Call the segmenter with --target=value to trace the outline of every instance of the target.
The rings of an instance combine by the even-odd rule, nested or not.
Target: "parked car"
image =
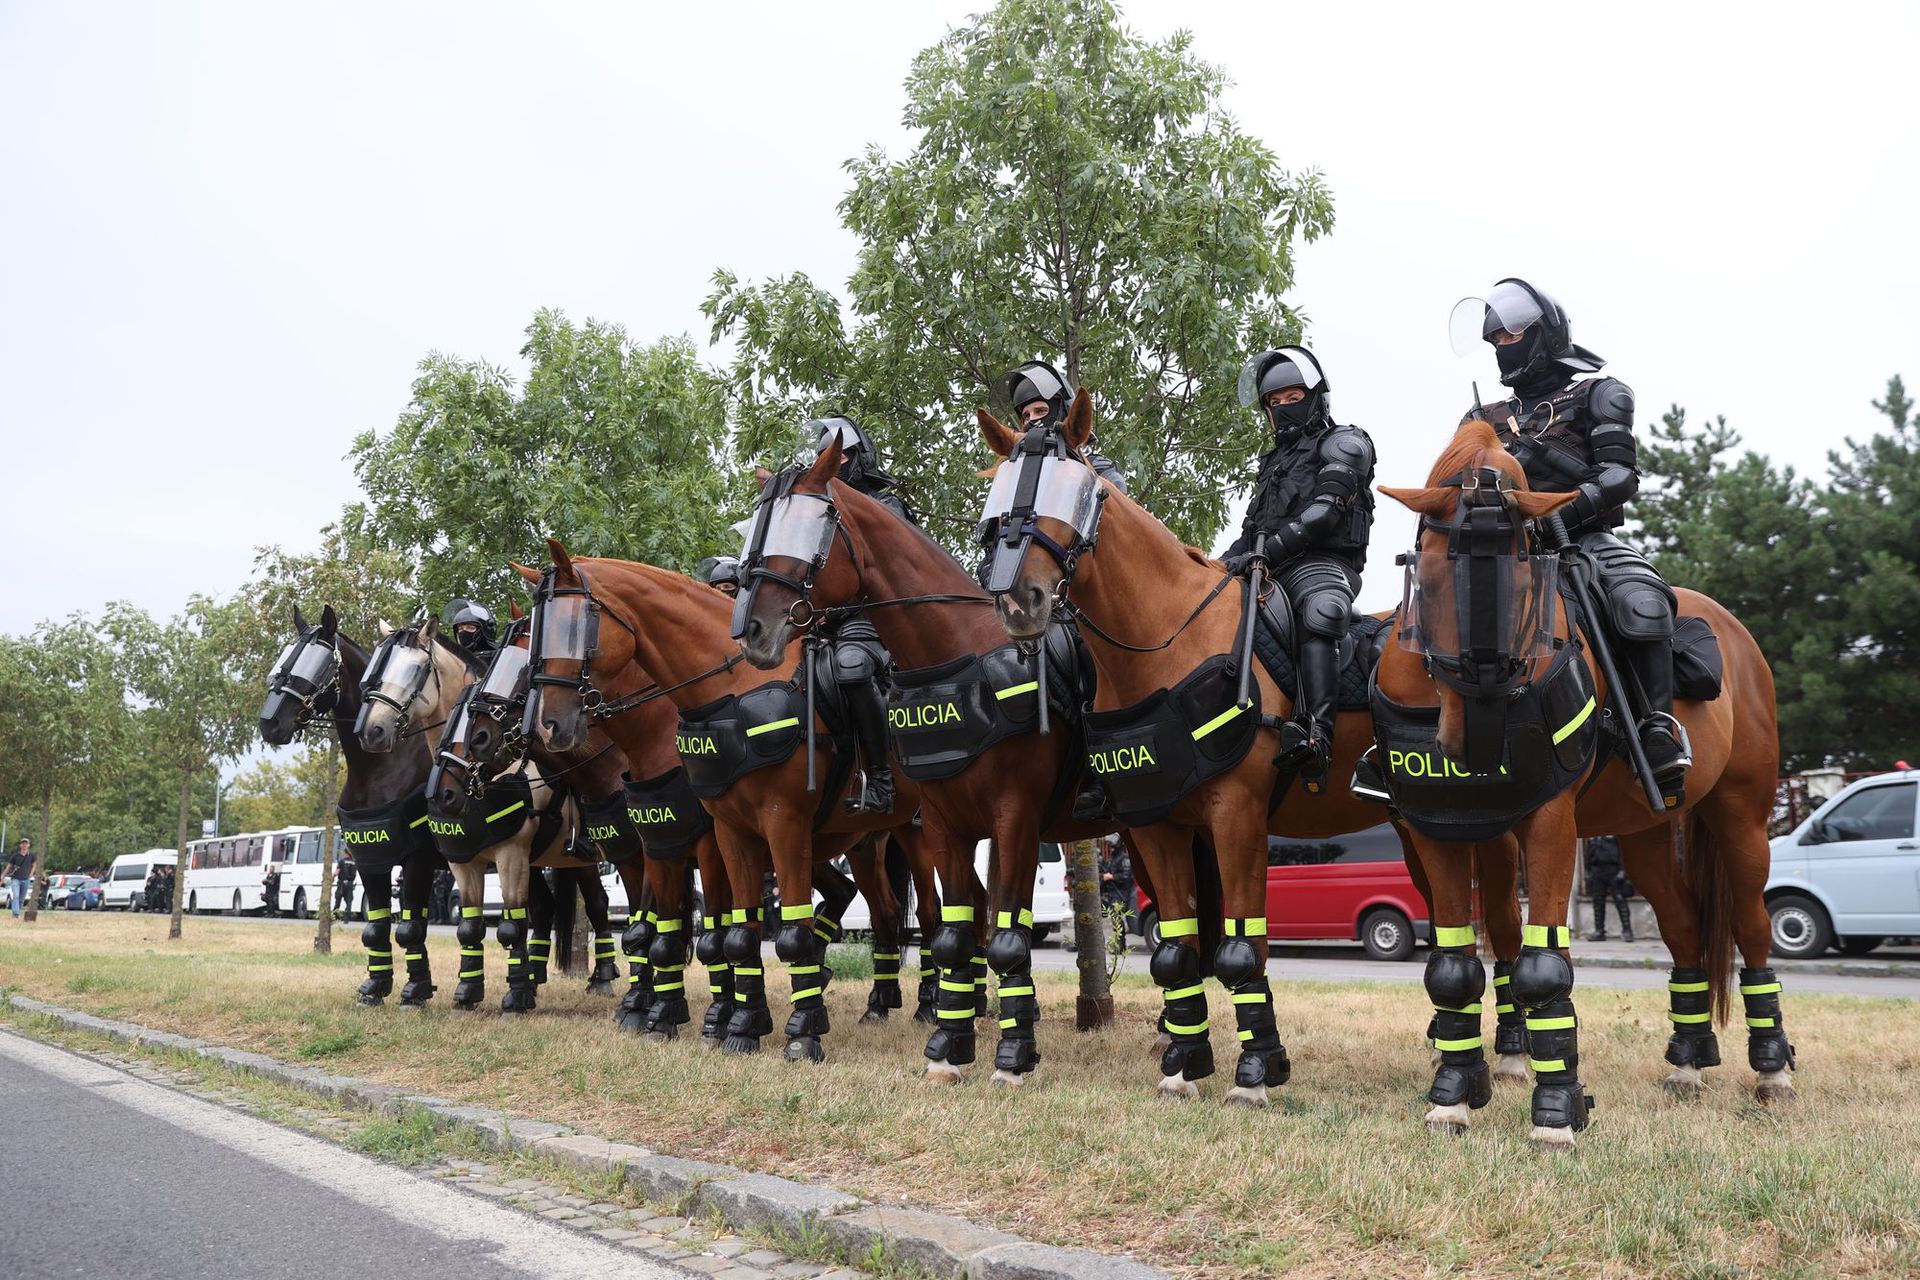
[[[1798,828],[1771,841],[1772,867],[1765,895],[1771,917],[1773,953],[1788,958],[1815,957],[1834,945],[1848,955],[1866,954],[1890,937],[1920,935],[1920,840],[1916,839],[1920,773],[1904,771],[1860,779],[1817,808]]]
[[[1267,935],[1270,940],[1357,939],[1374,959],[1406,960],[1418,942],[1431,936],[1427,905],[1407,871],[1397,831],[1388,823],[1327,840],[1307,841],[1268,836]],[[1142,934],[1150,947],[1159,945],[1159,913],[1142,892],[1141,899]]]
[[[41,910],[59,909],[66,905],[66,900],[72,888],[90,878],[84,873],[56,873],[48,876],[42,900]]]
[[[65,908],[69,910],[98,910],[102,905],[104,884],[99,878],[89,877],[73,883],[64,901]]]
[[[143,900],[148,874],[154,865],[173,866],[178,858],[175,850],[151,849],[142,853],[126,854],[115,857],[104,879],[103,907],[110,909],[140,910],[144,905]]]

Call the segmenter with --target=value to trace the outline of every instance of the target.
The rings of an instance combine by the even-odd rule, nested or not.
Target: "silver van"
[[[1920,822],[1920,772],[1907,771],[1867,777],[1851,784],[1813,812],[1797,829],[1771,841],[1772,867],[1765,894],[1772,921],[1772,948],[1775,955],[1793,958],[1817,957],[1833,945],[1849,956],[1868,953],[1891,936],[1920,936]]]

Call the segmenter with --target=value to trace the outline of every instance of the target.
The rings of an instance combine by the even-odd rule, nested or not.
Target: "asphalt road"
[[[315,1274],[492,1280],[498,1277],[685,1277],[686,1271],[265,1121],[155,1084],[61,1049],[0,1031],[0,1097],[6,1100],[4,1130],[0,1130],[0,1184],[21,1196],[0,1239],[0,1275],[13,1279],[77,1276],[309,1279]]]

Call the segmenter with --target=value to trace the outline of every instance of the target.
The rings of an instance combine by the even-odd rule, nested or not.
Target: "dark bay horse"
[[[730,633],[730,607],[726,597],[682,575],[633,562],[571,557],[557,540],[549,541],[555,567],[539,580],[534,609],[534,655],[526,722],[549,747],[562,751],[585,740],[592,707],[630,663],[659,685],[683,714],[768,683],[742,660]],[[703,805],[712,815],[730,884],[757,887],[770,864],[779,883],[781,924],[775,950],[791,970],[794,1006],[786,1028],[788,1059],[821,1061],[828,1018],[822,995],[830,974],[824,963],[824,943],[837,934],[838,915],[817,920],[812,894],[817,867],[838,856],[848,855],[855,882],[873,909],[876,954],[899,956],[902,906],[867,836],[888,831],[918,866],[928,865],[910,821],[919,799],[912,786],[903,786],[893,814],[846,813],[844,782],[831,793],[808,790],[808,752],[798,748],[782,762],[748,772]],[[754,1053],[772,1026],[765,993],[758,909],[738,908],[722,944],[735,981],[735,1009],[722,1048],[731,1053]],[[867,1017],[882,1017],[900,1002],[896,970],[889,990],[878,965]],[[646,745],[612,719],[603,726],[616,741],[637,751]],[[818,756],[832,756],[825,734]],[[753,901],[750,888],[741,890],[740,901]]]
[[[941,875],[948,905],[933,949],[943,969],[939,1021],[926,1049],[928,1079],[954,1082],[974,1059],[975,966],[990,962],[999,977],[1001,1035],[992,1080],[1017,1087],[1039,1062],[1031,965],[1032,903],[1040,840],[1070,842],[1111,832],[1113,821],[1076,821],[1072,815],[1074,783],[1085,767],[1084,746],[1072,724],[1059,717],[1046,737],[1033,728],[1004,737],[950,776],[919,780],[925,839]],[[742,647],[750,661],[766,670],[787,662],[797,616],[811,626],[820,611],[880,601],[905,603],[874,608],[867,613],[900,671],[947,669],[964,659],[1010,648],[985,590],[935,541],[856,489],[831,483],[843,460],[842,446],[836,436],[788,490],[807,507],[775,506],[768,529],[768,544],[793,545],[793,531],[773,527],[825,511],[834,528],[813,564],[777,554],[743,570],[758,575]],[[976,949],[978,922],[969,901],[977,841],[992,837],[990,869],[993,934],[983,958]],[[1037,721],[1038,682],[1013,673],[995,693],[996,704],[1013,700],[1026,721]],[[896,709],[896,723],[911,718]]]
[[[353,728],[364,707],[360,688],[371,653],[338,630],[336,610],[326,604],[318,623],[309,626],[296,608],[294,615],[296,636],[269,673],[268,693],[260,713],[261,738],[271,747],[287,746],[302,732],[325,721],[339,740],[347,772],[338,800],[345,840],[365,892],[366,920],[361,939],[368,956],[367,975],[358,992],[359,1003],[379,1006],[393,990],[393,945],[397,941],[406,955],[408,980],[401,992],[401,1007],[420,1007],[435,992],[426,952],[427,912],[434,873],[445,864],[417,820],[425,820],[424,784],[432,762],[426,741],[417,735],[384,753],[364,750]],[[401,870],[401,918],[397,929],[393,923],[392,876],[396,866]]]
[[[1656,813],[1626,762],[1607,749],[1585,762],[1555,757],[1574,778],[1513,821],[1529,871],[1526,937],[1509,989],[1526,1011],[1535,1083],[1532,1138],[1539,1146],[1568,1147],[1586,1120],[1587,1104],[1580,1079],[1567,920],[1576,836],[1616,834],[1635,883],[1653,904],[1675,964],[1670,981],[1669,1087],[1697,1091],[1702,1069],[1720,1062],[1711,1020],[1725,1017],[1732,952],[1736,944],[1748,966],[1739,974],[1759,1101],[1791,1099],[1793,1056],[1780,1013],[1780,984],[1769,966],[1770,922],[1762,894],[1771,864],[1766,830],[1779,766],[1774,680],[1764,656],[1740,621],[1708,596],[1677,589],[1679,617],[1705,619],[1719,642],[1724,668],[1720,697],[1675,705],[1694,749],[1683,802]],[[1399,619],[1401,633],[1416,642],[1390,647],[1376,672],[1378,694],[1397,706],[1438,711],[1433,745],[1460,779],[1524,774],[1537,762],[1513,748],[1521,696],[1557,684],[1556,672],[1576,663],[1567,713],[1552,715],[1544,755],[1557,752],[1589,726],[1615,722],[1605,678],[1589,646],[1576,636],[1543,563],[1558,567],[1558,558],[1535,547],[1535,525],[1575,495],[1529,492],[1523,471],[1486,422],[1463,424],[1422,489],[1381,489],[1421,515],[1421,532],[1410,566],[1418,616]],[[1470,1085],[1478,1073],[1479,961],[1439,948],[1429,962],[1428,981],[1441,1031],[1442,1062],[1434,1096],[1462,1094],[1428,1115],[1430,1125],[1459,1132],[1486,1093]],[[1414,833],[1432,882],[1435,931],[1466,926],[1470,891],[1461,845]],[[1493,653],[1503,678],[1486,681],[1460,661],[1463,647]],[[1534,641],[1481,619],[1534,619]],[[1489,536],[1461,540],[1456,533],[1471,522]],[[1476,734],[1505,735],[1490,749]]]
[[[1232,991],[1241,1053],[1228,1103],[1265,1106],[1268,1085],[1284,1083],[1291,1068],[1280,1042],[1266,970],[1266,837],[1327,838],[1376,825],[1385,814],[1333,779],[1347,779],[1374,736],[1365,712],[1342,712],[1337,716],[1332,766],[1317,793],[1294,786],[1276,806],[1278,733],[1273,725],[1292,714],[1291,702],[1257,661],[1250,668],[1261,721],[1240,761],[1187,792],[1161,821],[1135,827],[1132,833],[1162,906],[1162,941],[1150,969],[1165,994],[1164,1030],[1172,1040],[1162,1057],[1162,1096],[1197,1098],[1196,1084],[1214,1071],[1204,981],[1208,966],[1201,933],[1223,932],[1211,956],[1211,971]],[[985,512],[998,538],[1009,532],[1033,539],[1010,588],[995,597],[1006,632],[1021,640],[1042,635],[1060,601],[1070,601],[1099,672],[1095,713],[1144,704],[1224,655],[1235,654],[1242,613],[1241,593],[1220,565],[1182,542],[1128,496],[1097,478],[1079,457],[1093,431],[1091,402],[1083,388],[1061,429],[1066,449],[1042,439],[1053,475],[1039,482],[1067,489],[1097,482],[1093,507],[1081,515],[1082,527],[1036,509]],[[1196,838],[1218,868],[1222,921],[1201,920],[1202,862],[1196,856]],[[1023,437],[982,410],[978,421],[989,446],[1004,459],[1022,449]],[[1486,857],[1482,872],[1490,900],[1512,895],[1513,858]],[[1002,468],[1034,465],[1025,453]],[[1196,742],[1214,727],[1201,724],[1192,734]]]

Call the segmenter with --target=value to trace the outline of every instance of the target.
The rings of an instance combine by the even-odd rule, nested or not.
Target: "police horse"
[[[1001,1037],[994,1056],[994,1082],[1020,1086],[1041,1060],[1034,1028],[1039,1014],[1031,970],[1032,900],[1040,840],[1071,841],[1106,834],[1114,823],[1073,818],[1076,785],[1087,769],[1077,715],[1081,699],[1062,627],[1045,646],[1011,643],[989,607],[992,598],[930,537],[850,485],[834,483],[843,459],[837,436],[808,464],[765,479],[746,574],[743,650],[763,670],[783,664],[795,635],[819,628],[840,613],[858,610],[868,616],[896,663],[889,709],[893,753],[902,772],[920,787],[925,838],[950,896],[933,947],[940,969],[939,1021],[925,1049],[929,1080],[955,1082],[975,1057],[976,992],[989,962],[998,976]],[[952,889],[972,883],[975,843],[991,836],[992,936],[982,955],[976,944],[988,923]]]
[[[1736,943],[1746,962],[1739,978],[1759,1101],[1791,1099],[1794,1055],[1782,1025],[1779,980],[1769,966],[1770,924],[1762,893],[1770,868],[1766,831],[1779,763],[1772,673],[1752,637],[1731,613],[1700,593],[1678,590],[1679,618],[1703,621],[1718,641],[1724,668],[1719,691],[1697,688],[1675,708],[1694,750],[1684,793],[1662,794],[1649,773],[1621,757],[1633,719],[1615,707],[1604,634],[1580,633],[1569,613],[1590,617],[1606,607],[1589,596],[1579,551],[1556,549],[1553,511],[1576,495],[1530,492],[1522,469],[1487,422],[1464,423],[1421,489],[1382,489],[1421,517],[1395,644],[1384,652],[1375,674],[1372,703],[1386,790],[1409,825],[1430,881],[1436,944],[1425,971],[1439,1052],[1428,1125],[1458,1133],[1491,1097],[1480,1033],[1485,976],[1474,946],[1467,851],[1473,843],[1510,829],[1526,852],[1529,893],[1523,943],[1502,996],[1524,1009],[1533,1072],[1532,1139],[1540,1147],[1569,1148],[1587,1123],[1590,1102],[1580,1077],[1567,913],[1577,835],[1617,834],[1637,884],[1653,903],[1675,963],[1670,980],[1670,1088],[1696,1090],[1702,1069],[1720,1062],[1712,1020],[1725,1017],[1730,956]]]
[[[785,1029],[789,1060],[821,1061],[829,1022],[823,991],[831,976],[824,957],[846,899],[828,901],[832,913],[816,913],[812,895],[818,865],[846,853],[859,890],[871,905],[875,932],[875,979],[865,1018],[879,1018],[901,1003],[898,981],[902,903],[868,835],[887,831],[914,863],[924,863],[910,820],[919,800],[911,787],[902,788],[893,814],[847,812],[853,750],[850,740],[808,751],[820,678],[767,682],[746,666],[731,633],[727,598],[682,575],[631,561],[571,557],[557,540],[548,540],[554,566],[537,579],[525,731],[556,751],[569,749],[586,738],[592,710],[631,663],[658,685],[680,712],[675,741],[692,789],[715,819],[718,842],[732,885],[759,886],[769,861],[778,878],[780,901],[776,952],[789,967],[794,1008]],[[761,958],[761,910],[742,906],[722,935],[722,956],[732,969],[735,1003],[722,1051],[752,1054],[772,1029]],[[612,719],[602,725],[629,753],[643,749],[632,728]]]
[[[296,636],[272,666],[260,718],[261,738],[272,747],[288,746],[297,735],[326,723],[338,738],[347,769],[337,807],[344,843],[358,870],[367,903],[362,939],[367,956],[367,975],[357,993],[360,1004],[379,1005],[393,992],[395,942],[405,952],[408,978],[400,993],[401,1007],[420,1007],[435,993],[426,952],[427,910],[434,873],[445,864],[425,831],[426,799],[423,788],[432,760],[425,740],[415,733],[379,752],[364,749],[354,729],[366,708],[360,684],[371,662],[370,652],[339,630],[335,608],[325,605],[318,623],[309,625],[296,607],[293,614]],[[393,920],[392,875],[397,866],[401,871],[401,908],[397,929]]]

